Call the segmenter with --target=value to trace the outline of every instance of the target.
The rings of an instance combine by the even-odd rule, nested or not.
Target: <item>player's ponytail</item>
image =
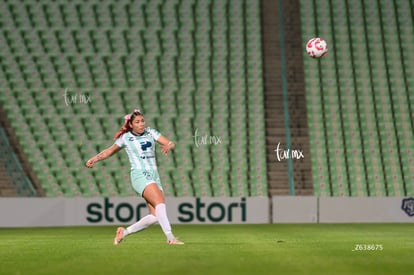
[[[133,113],[125,115],[124,118],[125,121],[123,125],[118,132],[115,133],[114,138],[114,139],[118,139],[120,137],[124,134],[132,130],[132,128],[130,125],[132,121],[133,121],[135,117],[142,114],[139,109],[135,109]]]

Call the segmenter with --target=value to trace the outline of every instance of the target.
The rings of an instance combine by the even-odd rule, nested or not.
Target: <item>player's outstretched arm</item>
[[[121,150],[122,148],[115,144],[112,145],[112,146],[104,150],[98,154],[87,161],[85,165],[89,168],[92,168],[95,163],[99,161],[103,160],[111,156]]]
[[[161,146],[162,153],[163,155],[167,155],[168,153],[169,152],[175,148],[175,144],[167,138],[166,137],[161,135],[158,139],[157,141]]]

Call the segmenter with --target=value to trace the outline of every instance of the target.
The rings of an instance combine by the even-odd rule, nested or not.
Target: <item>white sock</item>
[[[144,229],[152,225],[158,221],[157,217],[151,214],[145,216],[135,223],[125,229],[123,234],[124,236],[125,237],[130,234],[135,233]]]
[[[158,204],[155,208],[156,215],[158,219],[158,221],[162,229],[168,240],[174,239],[174,235],[172,234],[171,227],[170,223],[167,216],[166,207],[164,203],[160,203],[162,204]]]

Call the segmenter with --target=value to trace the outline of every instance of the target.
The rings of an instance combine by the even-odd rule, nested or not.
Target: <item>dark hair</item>
[[[132,129],[130,125],[133,120],[134,120],[136,116],[140,116],[144,115],[142,113],[138,111],[135,111],[129,115],[129,118],[127,118],[128,114],[125,118],[125,121],[123,125],[118,132],[115,133],[114,138],[114,139],[118,139],[120,137],[125,133],[131,131]]]

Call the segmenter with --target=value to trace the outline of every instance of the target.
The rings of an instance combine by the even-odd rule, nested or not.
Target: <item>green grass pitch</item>
[[[180,246],[170,246],[166,244],[160,227],[156,225],[144,231],[130,236],[117,247],[112,244],[116,227],[73,227],[51,228],[0,229],[0,274],[163,274],[334,274],[414,274],[414,224],[267,224],[265,225],[173,225],[174,233],[187,244]]]

